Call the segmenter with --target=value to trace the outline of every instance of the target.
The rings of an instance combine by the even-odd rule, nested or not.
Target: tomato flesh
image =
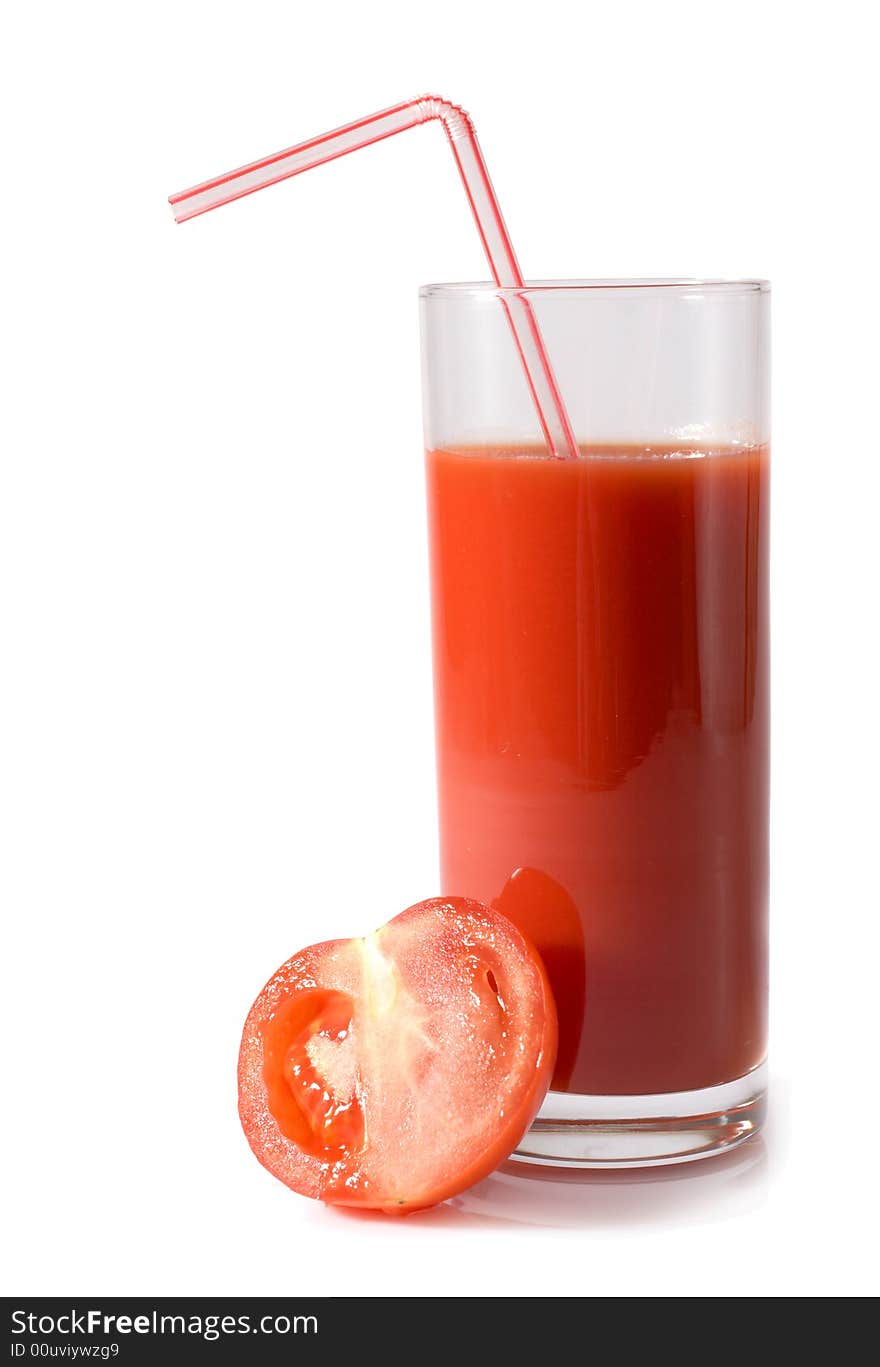
[[[356,1148],[363,1142],[363,1118],[353,1087],[330,1086],[325,1074],[339,1075],[330,1063],[333,1052],[341,1053],[350,1030],[354,1009],[352,1000],[344,993],[315,990],[298,994],[262,1027],[264,1055],[263,1071],[268,1106],[284,1136],[314,1156],[329,1155]]]
[[[257,998],[245,1024],[239,1060],[239,1110],[247,1138],[260,1162],[295,1191],[327,1201],[403,1213],[432,1205],[481,1179],[512,1151],[533,1119],[549,1083],[557,1049],[556,1013],[541,960],[526,939],[503,915],[465,898],[447,898],[420,903],[362,940],[332,941],[310,947],[283,964]]]

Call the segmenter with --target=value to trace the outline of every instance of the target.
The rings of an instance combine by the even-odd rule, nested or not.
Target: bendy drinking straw
[[[499,296],[511,328],[545,440],[553,456],[577,458],[578,448],[522,277],[470,116],[463,109],[436,96],[427,95],[402,103],[205,182],[169,197],[176,222],[182,222],[260,189],[425,122],[439,118],[447,134],[495,282],[504,292]]]

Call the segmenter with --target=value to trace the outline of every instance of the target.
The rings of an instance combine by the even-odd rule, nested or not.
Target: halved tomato
[[[557,1051],[556,1013],[547,978],[536,951],[505,916],[467,898],[439,898],[416,904],[365,939],[331,941],[309,947],[287,961],[264,987],[246,1019],[239,1059],[239,1112],[247,1139],[261,1164],[295,1191],[329,1202],[402,1213],[433,1205],[479,1181],[514,1149],[531,1122],[547,1090]]]

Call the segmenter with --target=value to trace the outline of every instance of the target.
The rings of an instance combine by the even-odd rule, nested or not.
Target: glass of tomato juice
[[[760,1129],[766,1106],[769,710],[768,591],[769,286],[761,280],[546,281],[523,290],[540,328],[577,439],[579,458],[553,456],[544,443],[506,314],[508,291],[487,284],[431,285],[421,290],[422,336],[442,892],[477,898],[504,911],[537,946],[546,964],[559,1012],[560,1050],[550,1093],[516,1156],[533,1163],[570,1166],[641,1165],[703,1157],[740,1142]]]

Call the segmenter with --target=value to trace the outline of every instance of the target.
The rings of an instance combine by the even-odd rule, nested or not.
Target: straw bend
[[[454,142],[468,136],[475,136],[474,126],[469,114],[460,107],[434,95],[427,95],[420,98],[418,104],[422,114],[422,122],[438,119],[442,122],[450,140]]]

